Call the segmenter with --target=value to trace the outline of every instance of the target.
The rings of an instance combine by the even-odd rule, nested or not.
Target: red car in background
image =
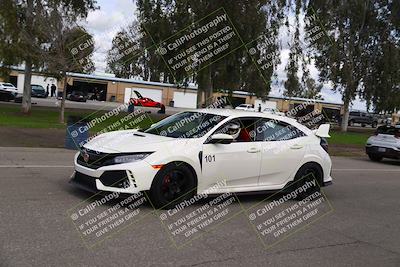
[[[163,104],[159,102],[158,102],[146,97],[143,97],[139,92],[135,91],[134,92],[137,96],[137,98],[131,98],[131,103],[135,104],[133,105],[136,106],[151,107],[155,107],[160,108]]]

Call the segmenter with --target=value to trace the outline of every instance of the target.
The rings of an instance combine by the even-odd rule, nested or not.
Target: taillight
[[[328,148],[328,143],[326,139],[325,138],[321,138],[320,143],[321,147],[328,153],[329,153]]]

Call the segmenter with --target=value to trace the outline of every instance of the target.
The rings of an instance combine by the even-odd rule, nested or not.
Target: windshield
[[[400,137],[400,127],[386,126],[381,126],[377,128],[376,133],[377,134],[393,135],[397,137]]]
[[[37,91],[44,92],[45,91],[43,87],[39,85],[32,85],[31,87],[33,91]]]
[[[173,115],[153,125],[148,129],[143,132],[147,133],[176,138],[198,138],[203,136],[213,128],[226,117],[224,116],[206,113],[194,112],[185,112]]]

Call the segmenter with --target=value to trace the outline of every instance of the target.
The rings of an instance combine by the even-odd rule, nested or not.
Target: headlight
[[[148,152],[144,153],[140,153],[128,155],[118,156],[113,159],[113,161],[115,164],[119,164],[131,162],[134,162],[142,160],[151,154],[153,153],[151,152]]]

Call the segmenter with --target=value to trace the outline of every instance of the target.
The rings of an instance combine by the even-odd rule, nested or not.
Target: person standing
[[[47,84],[46,89],[46,99],[48,97],[49,93],[49,84]]]
[[[258,112],[261,112],[261,104],[259,104],[258,108]]]
[[[56,87],[54,83],[51,85],[51,97],[55,96],[56,98]]]

